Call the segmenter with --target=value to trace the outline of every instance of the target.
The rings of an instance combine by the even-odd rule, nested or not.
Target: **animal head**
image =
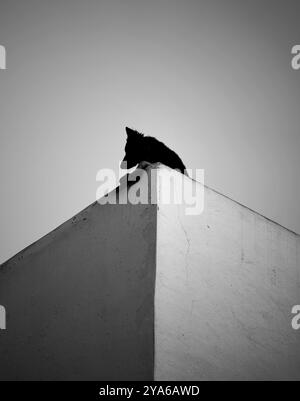
[[[143,142],[144,135],[135,130],[129,129],[131,128],[126,127],[127,139],[127,141],[125,147],[125,155],[121,163],[121,168],[128,169],[132,168],[133,167],[141,161],[141,151],[143,146],[142,142]]]

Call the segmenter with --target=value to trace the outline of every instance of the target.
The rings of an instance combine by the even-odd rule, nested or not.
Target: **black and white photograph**
[[[0,382],[7,382],[92,382],[81,395],[83,399],[186,396],[201,398],[204,382],[300,381],[300,1],[293,0],[0,0]],[[67,386],[68,396],[76,396],[76,387]]]

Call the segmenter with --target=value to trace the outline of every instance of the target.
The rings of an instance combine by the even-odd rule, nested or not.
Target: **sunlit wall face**
[[[74,1],[11,0],[0,4],[0,44],[5,46],[7,55],[6,70],[0,70],[0,104],[1,140],[0,153],[1,194],[0,257],[2,262],[95,200],[97,185],[95,178],[99,168],[117,168],[124,155],[126,125],[158,137],[177,152],[189,168],[204,168],[206,184],[291,229],[300,232],[300,193],[299,184],[300,162],[300,72],[291,68],[291,47],[300,42],[299,1],[208,0],[204,1],[144,0]]]

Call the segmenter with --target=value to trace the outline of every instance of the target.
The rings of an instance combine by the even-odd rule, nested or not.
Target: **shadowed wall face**
[[[153,380],[154,298],[156,218],[156,207],[144,205],[111,205],[101,206],[96,203],[88,208],[1,267],[0,272],[0,304],[5,306],[7,313],[7,330],[0,330],[0,380]]]

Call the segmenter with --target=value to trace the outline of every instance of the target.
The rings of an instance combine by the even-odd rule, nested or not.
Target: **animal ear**
[[[126,132],[128,137],[134,134],[136,132],[134,131],[128,127],[126,127]]]
[[[137,137],[141,137],[144,135],[135,130],[130,129],[132,128],[126,127],[127,138],[128,137],[134,136]]]

